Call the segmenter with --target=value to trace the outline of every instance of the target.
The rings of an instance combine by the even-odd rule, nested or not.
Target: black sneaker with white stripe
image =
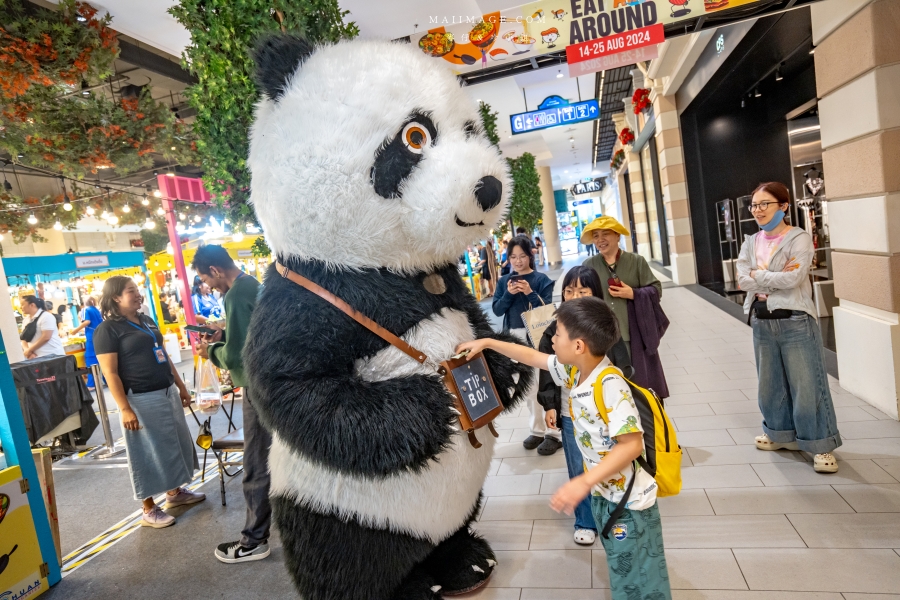
[[[270,552],[267,541],[253,547],[246,547],[241,545],[240,541],[233,542],[220,544],[215,551],[216,558],[221,562],[230,564],[264,559],[269,556]]]

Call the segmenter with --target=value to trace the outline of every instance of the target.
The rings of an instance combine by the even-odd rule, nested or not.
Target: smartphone
[[[622,284],[618,277],[613,277],[608,279],[607,283],[609,288],[610,287],[620,287],[623,285]]]
[[[199,326],[190,325],[186,325],[184,330],[201,334],[214,335],[217,330],[205,327]]]
[[[522,275],[511,275],[508,280],[510,282],[515,282],[520,281],[524,278],[523,277]]]

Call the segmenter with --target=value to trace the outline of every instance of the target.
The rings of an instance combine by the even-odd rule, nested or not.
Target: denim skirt
[[[127,393],[129,404],[137,417],[141,428],[135,431],[123,429],[129,472],[131,476],[135,499],[142,500],[176,488],[190,482],[199,465],[193,441],[191,437],[177,387],[173,385],[168,388],[144,393]]]

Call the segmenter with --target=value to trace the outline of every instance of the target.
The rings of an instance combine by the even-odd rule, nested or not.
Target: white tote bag
[[[543,334],[546,328],[554,321],[555,317],[556,308],[555,304],[551,303],[534,308],[529,304],[529,310],[522,314],[522,319],[525,325],[529,341],[536,350],[540,343]]]

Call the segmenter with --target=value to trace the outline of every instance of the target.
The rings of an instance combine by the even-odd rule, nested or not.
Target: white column
[[[547,167],[537,167],[540,178],[541,199],[543,207],[543,242],[546,249],[549,266],[559,266],[562,262],[562,257],[554,193],[552,183],[551,169]]]
[[[0,309],[0,331],[6,350],[9,362],[14,363],[24,360],[24,352],[21,346],[18,329],[16,322],[14,313],[9,298],[9,289],[5,272],[2,263],[0,259],[0,302],[3,306]]]

